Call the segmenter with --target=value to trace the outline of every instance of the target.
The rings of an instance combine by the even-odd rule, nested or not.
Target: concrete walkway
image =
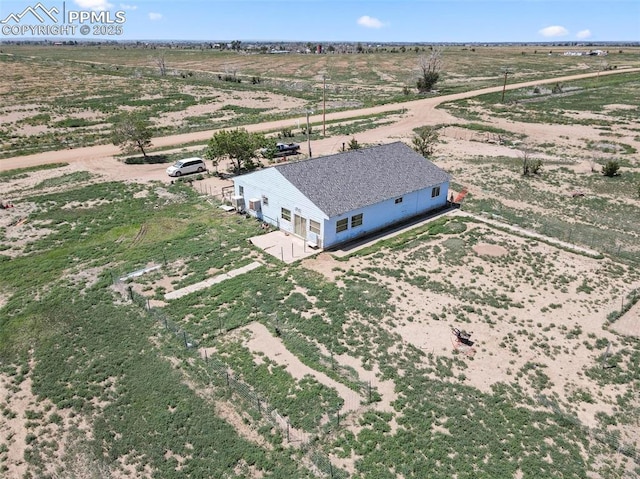
[[[258,262],[253,262],[245,266],[194,284],[165,294],[165,300],[170,300],[179,298],[200,290],[204,289],[228,279],[235,277],[253,270],[263,265]]]

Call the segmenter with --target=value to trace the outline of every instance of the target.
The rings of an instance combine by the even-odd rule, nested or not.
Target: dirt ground
[[[503,87],[493,87],[480,90],[413,101],[400,104],[391,104],[370,108],[326,114],[327,121],[392,111],[402,108],[406,111],[396,122],[357,134],[360,144],[378,144],[411,139],[414,128],[426,125],[446,124],[461,121],[448,113],[436,107],[444,102],[468,98],[483,94],[501,91]],[[125,165],[113,157],[121,152],[113,145],[99,145],[97,146],[63,150],[0,160],[0,171],[51,163],[64,162],[77,165],[78,169],[88,170],[104,175],[106,179],[127,180],[167,180],[165,173],[166,165]],[[565,137],[574,138],[578,145],[584,145],[584,139],[597,136],[597,130],[589,127],[565,125],[520,124],[509,121],[491,119],[490,124],[518,133],[524,132],[536,142],[566,142]],[[515,156],[516,152],[512,149],[497,145],[466,141],[457,137],[454,129],[449,135],[445,130],[445,137],[453,139],[438,153],[444,156],[448,154],[500,155]],[[165,148],[191,142],[206,142],[212,135],[213,131],[201,131],[192,133],[155,138],[153,144],[155,148]],[[350,137],[332,137],[312,142],[312,151],[315,157],[339,152],[343,143],[350,141]],[[249,125],[245,128],[250,131],[270,131],[291,127],[307,118],[296,120],[283,120]],[[507,90],[550,83],[564,82],[596,76],[592,73],[508,85]],[[601,75],[635,71],[640,69],[622,69],[600,73]],[[311,116],[310,121],[317,124],[322,122],[322,114]]]
[[[553,314],[540,314],[540,310],[553,302],[562,303],[562,321],[571,327],[579,324],[583,330],[579,339],[569,339],[559,333],[550,343],[560,352],[553,360],[539,350],[521,348],[518,353],[499,347],[512,328],[508,323],[496,328],[476,318],[473,323],[473,338],[477,340],[472,352],[462,348],[463,354],[473,353],[473,372],[467,374],[467,382],[485,392],[496,382],[509,380],[512,374],[529,361],[543,364],[552,384],[550,392],[568,401],[572,393],[592,386],[581,373],[585,365],[597,361],[597,354],[580,344],[590,332],[602,336],[602,319],[620,303],[607,303],[597,306],[572,292],[567,294],[524,286],[513,293],[513,301],[527,304],[518,314],[518,321],[526,321],[537,341],[544,336],[543,329],[561,321]],[[96,181],[171,182],[165,171],[167,165],[126,165],[114,157],[120,151],[110,144],[0,160],[0,171],[64,161],[70,165],[60,169],[36,172],[14,182],[10,188],[28,190],[44,179],[70,172],[87,171],[96,175]],[[418,288],[405,283],[394,288],[394,301],[404,318],[397,330],[404,340],[425,351],[451,355],[457,347],[449,323],[414,313],[419,303],[425,312],[450,308],[454,302],[446,296],[427,295]],[[394,123],[357,134],[360,144],[377,144],[400,140],[409,142],[415,127],[462,122],[436,106],[443,102],[501,90],[501,87],[404,103],[405,113]],[[495,284],[505,272],[490,261],[509,257],[522,246],[525,240],[479,225],[489,241],[478,244],[467,250],[465,268],[452,269],[449,274],[458,282],[477,281],[487,285]],[[591,126],[527,124],[492,118],[485,123],[516,133],[524,133],[534,142],[562,145],[567,152],[584,150],[585,140],[600,140],[599,131]],[[294,378],[310,374],[326,385],[336,388],[345,401],[345,413],[360,403],[354,392],[325,376],[311,371],[285,349],[280,342],[258,324],[247,327],[251,334],[248,345],[254,352],[262,352],[287,368]],[[463,129],[448,127],[443,129],[437,153],[443,168],[466,156],[521,156],[519,150],[484,140]],[[534,247],[539,253],[556,258],[554,265],[559,274],[591,276],[602,267],[602,261],[558,250],[541,243]],[[581,403],[576,413],[586,425],[596,425],[595,415],[598,411],[609,413],[621,387],[603,388],[594,404]],[[17,411],[40,408],[30,396],[28,379],[12,391],[5,379],[0,378],[0,399]],[[328,253],[304,261],[304,266],[321,272],[331,281],[340,282],[340,274],[334,268],[338,262]],[[14,420],[2,421],[0,432],[4,438],[11,436],[14,443],[24,444],[27,433],[27,421],[21,412]],[[18,222],[30,213],[19,201],[19,194],[13,198],[7,198],[8,185],[0,182],[0,201],[16,201],[16,207],[0,217],[0,225]],[[622,334],[640,336],[640,303],[615,324],[614,330]],[[213,132],[207,131],[153,139],[156,148],[175,146],[187,142],[208,140]],[[314,157],[337,152],[351,137],[332,137],[312,142]],[[329,120],[396,110],[399,105],[386,105],[381,107],[327,114]],[[216,195],[232,181],[209,177],[193,185],[201,191]],[[383,399],[376,407],[388,410],[395,397],[393,383],[378,381],[376,385]],[[24,450],[11,446],[10,472],[19,478],[24,472],[25,466],[20,457]],[[296,121],[286,120],[247,126],[249,131],[263,131],[292,126]],[[375,380],[375,372],[365,370],[357,360],[344,356],[340,361],[356,369],[363,380]],[[28,239],[31,231],[26,223],[15,230],[16,242]],[[637,134],[616,139],[640,150],[640,141]],[[577,158],[571,167],[577,171],[590,171],[588,161]],[[363,269],[358,259],[339,264],[342,269]],[[596,73],[551,79],[549,83],[588,77]],[[544,81],[508,85],[509,89],[544,84]],[[488,273],[480,278],[469,271],[482,266]],[[623,291],[640,285],[615,285]],[[323,121],[321,114],[310,118],[314,123]],[[439,265],[433,263],[422,266],[432,270]],[[611,342],[615,342],[615,336],[606,333]],[[600,72],[613,75],[621,71]],[[0,293],[0,307],[4,299]],[[410,322],[409,316],[418,316]]]

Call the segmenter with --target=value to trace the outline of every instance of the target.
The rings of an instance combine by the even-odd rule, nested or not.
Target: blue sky
[[[343,0],[138,0],[64,0],[38,0],[47,11],[55,7],[61,12],[82,11],[109,12],[113,21],[117,11],[125,11],[126,19],[112,35],[100,35],[100,29],[85,33],[84,38],[109,38],[120,40],[287,41],[323,42],[342,41],[373,43],[394,42],[533,42],[640,41],[640,0]],[[35,8],[37,1],[0,0],[0,21],[5,21],[0,39],[12,39],[18,32],[16,25],[40,23],[30,12],[17,21],[11,14],[19,14],[30,6]],[[97,21],[86,21],[85,25],[107,24],[105,16]],[[76,29],[75,38],[84,37]]]

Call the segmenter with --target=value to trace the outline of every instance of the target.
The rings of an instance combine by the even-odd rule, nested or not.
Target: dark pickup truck
[[[262,154],[271,155],[274,157],[283,157],[288,156],[295,155],[300,153],[300,145],[295,143],[278,143],[273,147],[265,148],[261,150]]]

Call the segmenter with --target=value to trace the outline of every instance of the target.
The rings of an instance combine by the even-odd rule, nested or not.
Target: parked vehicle
[[[277,143],[276,146],[277,154],[283,156],[298,154],[300,149],[300,145],[295,143]]]
[[[262,154],[267,157],[284,157],[292,155],[300,154],[300,145],[296,143],[276,143],[276,145],[272,147],[264,148],[261,151]]]
[[[206,165],[203,159],[195,157],[179,160],[173,165],[167,168],[166,172],[169,176],[174,177],[179,177],[186,174],[199,173],[206,171]]]

